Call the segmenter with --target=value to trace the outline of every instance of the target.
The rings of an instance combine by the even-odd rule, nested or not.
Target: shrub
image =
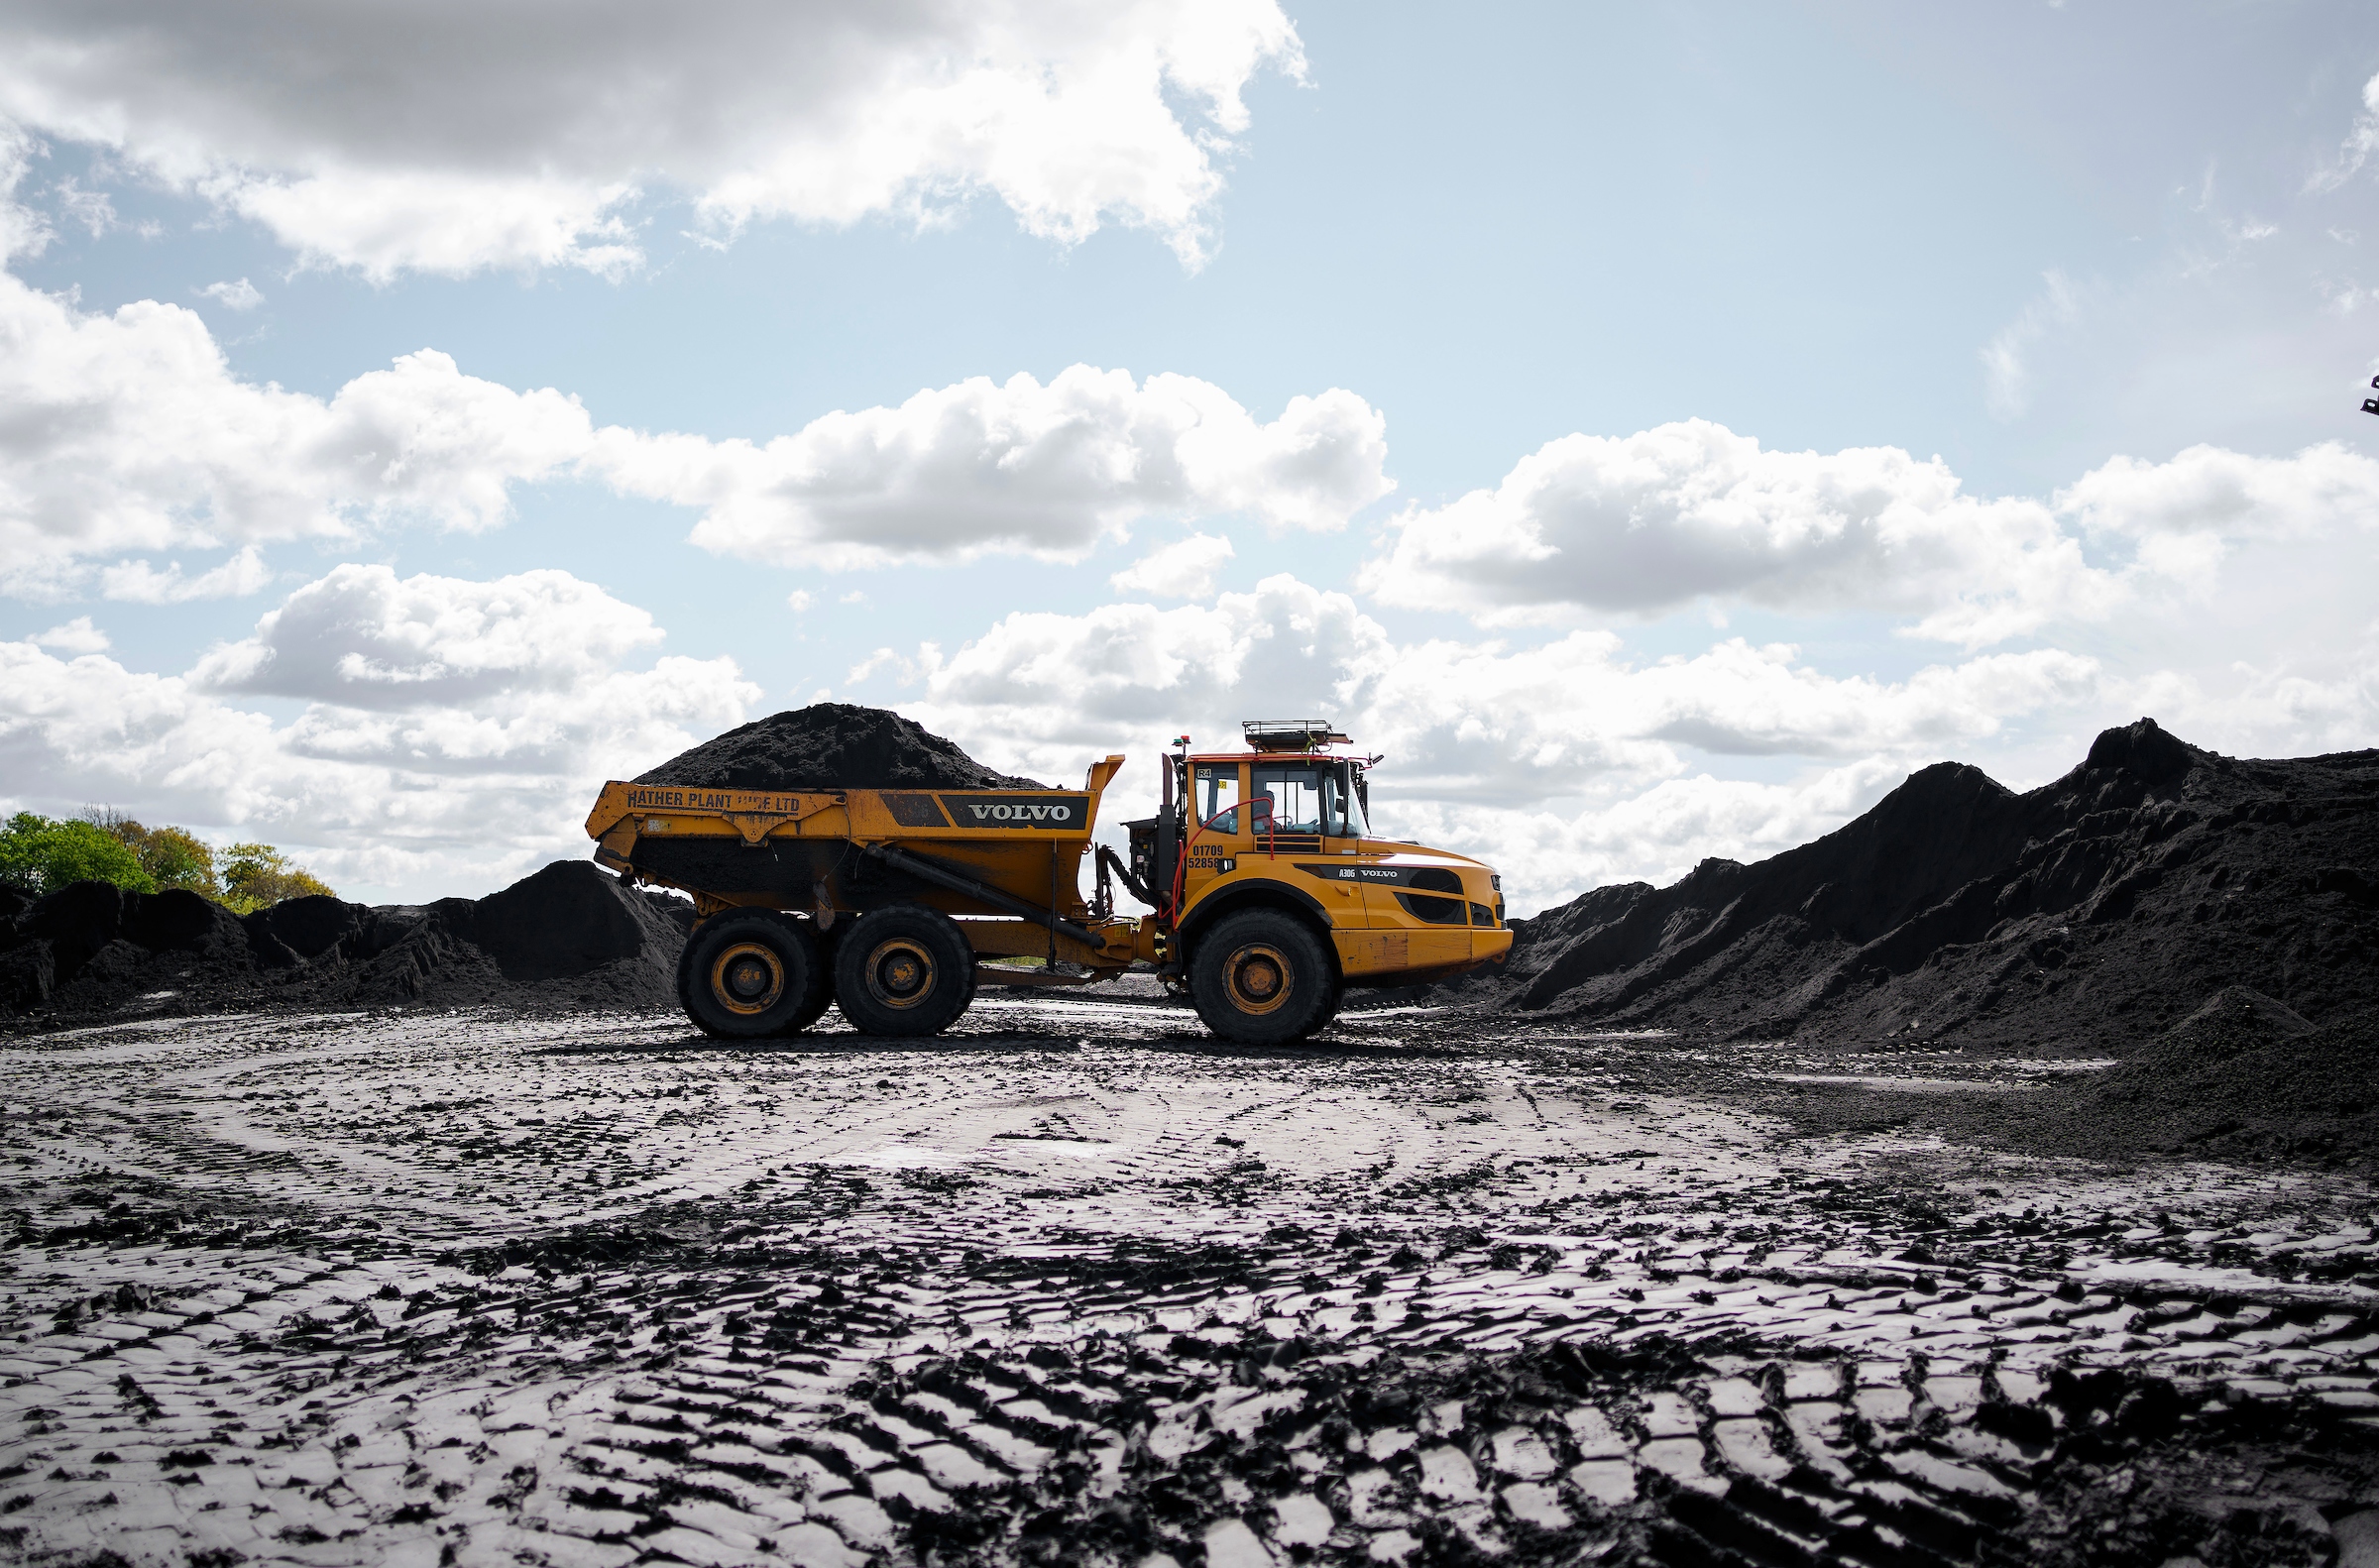
[[[251,842],[234,844],[226,852],[221,874],[224,887],[221,902],[236,913],[245,914],[288,898],[310,895],[332,895],[334,890],[300,866],[292,865],[283,853],[271,845]]]
[[[77,880],[101,880],[132,891],[155,892],[159,886],[131,846],[93,822],[56,821],[29,812],[16,814],[0,832],[0,879],[38,897],[55,892]]]

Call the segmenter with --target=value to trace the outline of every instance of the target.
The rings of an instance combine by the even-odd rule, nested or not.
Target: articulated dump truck
[[[713,1036],[744,1039],[796,1034],[837,1004],[853,1027],[872,1036],[930,1036],[950,1027],[983,986],[1088,985],[1141,965],[1188,994],[1210,1029],[1235,1043],[1274,1044],[1306,1038],[1332,1021],[1346,989],[1430,981],[1505,958],[1511,945],[1498,874],[1475,858],[1372,837],[1367,821],[1369,759],[1331,753],[1347,739],[1319,721],[1246,724],[1246,752],[1193,754],[1185,738],[1163,757],[1159,814],[1128,824],[1129,860],[1098,844],[1093,897],[1078,890],[1103,791],[1126,760],[1112,755],[1090,766],[1082,790],[909,790],[850,788],[786,793],[608,783],[586,825],[599,862],[627,878],[691,893],[700,919],[679,961],[677,990],[690,1019]],[[1114,912],[1117,883],[1155,913],[1133,918]]]

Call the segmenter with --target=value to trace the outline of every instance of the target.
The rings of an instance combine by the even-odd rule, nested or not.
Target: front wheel
[[[779,915],[757,912],[720,917],[706,923],[691,936],[680,965],[680,994],[690,1018],[709,1035],[730,1039],[756,1039],[792,1033],[815,1019],[822,1010],[828,975],[814,935],[808,926]]]
[[[1276,1045],[1303,1039],[1326,1022],[1337,993],[1337,974],[1318,939],[1301,920],[1276,910],[1260,909],[1227,916],[1200,940],[1190,965],[1190,997],[1200,1017],[1216,1035],[1239,1044]]]
[[[873,1036],[920,1037],[942,1033],[963,1013],[972,996],[972,950],[963,933],[950,917],[923,906],[899,905],[862,916],[839,944],[835,972],[836,999],[846,1017],[858,1031]]]

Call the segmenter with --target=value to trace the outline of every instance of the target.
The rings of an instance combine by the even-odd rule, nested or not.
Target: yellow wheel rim
[[[785,974],[781,957],[762,944],[746,942],[731,946],[715,958],[710,971],[710,989],[720,1004],[738,1015],[751,1016],[765,1012],[779,1000],[785,988]]]
[[[863,972],[870,995],[889,1008],[902,1009],[917,1007],[935,995],[939,968],[930,950],[912,939],[901,937],[882,942],[869,952]]]
[[[1260,1015],[1271,1013],[1286,1005],[1293,990],[1293,969],[1285,953],[1273,945],[1257,943],[1240,947],[1226,957],[1223,967],[1224,980],[1233,1007],[1244,1014]]]

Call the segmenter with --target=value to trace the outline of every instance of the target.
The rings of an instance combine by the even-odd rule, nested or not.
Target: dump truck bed
[[[739,905],[820,912],[829,927],[835,911],[863,911],[896,903],[920,903],[968,920],[968,934],[980,953],[1045,953],[1102,968],[1123,966],[1131,958],[1131,923],[1096,928],[1077,887],[1104,787],[1124,760],[1116,755],[1094,765],[1079,790],[839,790],[772,792],[612,782],[606,785],[586,825],[601,864],[691,893],[705,914]]]

